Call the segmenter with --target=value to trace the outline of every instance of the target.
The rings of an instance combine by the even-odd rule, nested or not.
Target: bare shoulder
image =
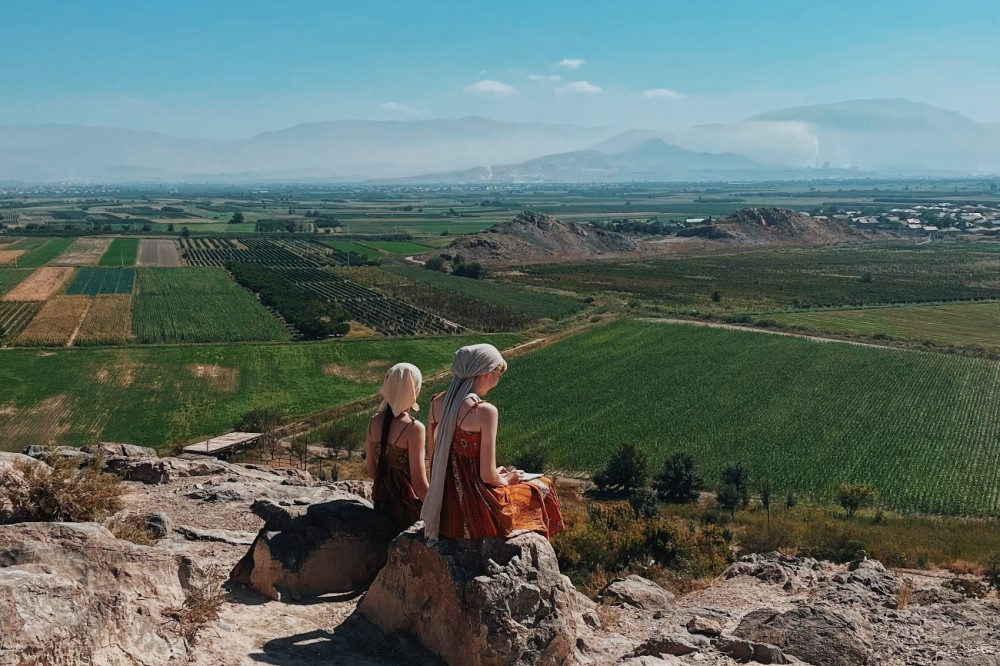
[[[494,421],[498,419],[498,410],[496,406],[491,403],[483,401],[479,403],[476,409],[478,419],[482,422]]]

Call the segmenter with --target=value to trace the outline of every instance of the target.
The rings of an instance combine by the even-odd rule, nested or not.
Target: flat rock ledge
[[[557,665],[577,663],[577,636],[586,629],[583,615],[592,613],[593,603],[580,595],[559,571],[555,553],[546,538],[530,532],[507,539],[496,538],[480,541],[442,540],[432,546],[427,543],[419,526],[398,535],[389,549],[388,560],[358,607],[362,614],[386,633],[403,632],[414,636],[426,648],[449,664],[466,666]]]

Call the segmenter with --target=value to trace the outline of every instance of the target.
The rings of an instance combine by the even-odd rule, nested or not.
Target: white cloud
[[[485,79],[464,88],[467,93],[481,93],[490,94],[499,97],[504,97],[513,95],[517,92],[514,87],[496,80]]]
[[[567,84],[567,85],[557,89],[558,92],[567,93],[597,94],[602,92],[601,88],[587,81],[576,81]]]
[[[649,99],[681,99],[685,97],[683,94],[676,91],[664,88],[653,89],[645,90],[641,93],[643,97]]]
[[[564,59],[556,64],[556,66],[563,67],[574,70],[579,69],[586,61],[583,59]]]
[[[423,112],[406,104],[393,101],[382,103],[379,108],[385,111],[398,114],[405,116],[414,116],[421,115]]]
[[[557,75],[553,75],[531,74],[528,78],[533,81],[544,81],[557,82],[561,81],[561,76]]]

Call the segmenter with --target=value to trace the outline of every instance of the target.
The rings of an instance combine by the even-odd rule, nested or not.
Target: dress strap
[[[403,434],[414,422],[413,418],[407,423],[404,426],[397,435],[393,441],[392,446],[395,448],[399,440]]]
[[[470,397],[474,399],[475,403],[471,406],[465,414],[457,424],[456,427],[461,428],[462,425],[467,417],[473,412],[482,404],[486,401],[481,398],[475,393],[469,393],[466,397],[467,400]]]

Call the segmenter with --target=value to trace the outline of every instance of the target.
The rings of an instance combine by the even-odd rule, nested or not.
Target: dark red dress
[[[418,521],[421,509],[421,502],[412,486],[408,453],[407,449],[396,447],[395,444],[412,422],[411,420],[400,432],[392,444],[387,444],[384,451],[380,449],[377,454],[379,457],[376,476],[373,483],[373,502],[375,509],[389,516],[401,531],[406,529]]]

